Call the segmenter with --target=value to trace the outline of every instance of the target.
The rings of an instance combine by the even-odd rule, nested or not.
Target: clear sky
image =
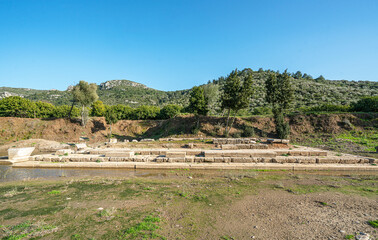
[[[0,86],[63,90],[80,80],[98,83],[114,79],[128,79],[162,90],[186,89],[226,75],[235,68],[241,69],[249,67],[256,71],[260,68],[278,70],[301,71],[317,77],[321,74],[328,79],[367,80],[378,81],[378,0],[244,0],[129,0],[0,0]]]

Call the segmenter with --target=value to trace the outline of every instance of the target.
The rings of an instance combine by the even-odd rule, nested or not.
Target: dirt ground
[[[123,178],[77,178],[0,183],[0,237],[7,239],[24,234],[24,238],[43,239],[344,239],[349,236],[351,240],[360,232],[369,234],[371,239],[378,239],[377,229],[367,223],[378,218],[378,176],[374,171],[369,175],[323,172],[308,172],[239,170],[227,171],[194,171],[182,169],[159,172],[145,177]]]

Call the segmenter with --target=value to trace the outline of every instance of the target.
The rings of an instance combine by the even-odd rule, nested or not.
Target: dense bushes
[[[182,108],[181,106],[173,104],[171,104],[164,106],[160,111],[160,118],[165,119],[167,119],[172,118],[176,116],[181,112]]]
[[[373,96],[371,97],[364,97],[362,98],[358,101],[349,105],[324,104],[316,106],[310,107],[303,107],[299,109],[302,112],[378,112],[378,96]]]
[[[303,112],[349,112],[351,109],[349,105],[343,105],[327,104],[323,104],[321,105],[305,108],[301,108],[299,109]]]
[[[71,106],[65,105],[61,105],[63,106],[56,106],[54,110],[53,115],[52,117],[57,118],[63,118],[67,117],[71,109]],[[80,112],[79,108],[78,108],[74,106],[71,113],[71,117],[73,117],[75,118],[80,116]]]
[[[30,100],[26,99],[16,96],[12,96],[2,99],[0,102],[0,116],[5,117],[24,117],[29,118],[36,117],[36,109],[37,107],[35,103]]]
[[[365,97],[361,99],[355,103],[353,103],[351,107],[353,111],[360,112],[378,112],[378,96],[375,96],[371,97]]]
[[[30,100],[17,96],[12,96],[0,100],[0,117],[14,117],[37,118],[62,118],[67,117],[70,110],[71,110],[71,106],[65,105],[59,106],[55,106],[49,103],[38,101],[39,102],[34,102]],[[77,107],[73,107],[71,115],[73,117],[77,117],[81,114]]]
[[[159,107],[153,106],[143,105],[136,108],[133,108],[129,106],[119,104],[112,106],[105,106],[106,110],[107,109],[111,108],[116,115],[118,120],[148,120],[163,119],[167,119],[172,118],[178,115],[181,111],[182,107],[177,105],[172,104],[164,106],[161,110]],[[92,109],[91,114],[100,112]],[[91,115],[94,116],[105,116],[103,115],[98,115]]]

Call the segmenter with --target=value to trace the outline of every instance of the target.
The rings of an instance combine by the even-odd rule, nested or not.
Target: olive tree
[[[113,137],[112,136],[112,125],[118,122],[118,116],[116,112],[112,106],[111,106],[106,107],[106,108],[104,116],[105,116],[106,123],[110,125],[110,131],[109,138]]]
[[[72,91],[74,102],[80,103],[81,107],[81,113],[82,125],[85,126],[87,122],[88,118],[88,107],[94,102],[98,99],[97,90],[97,85],[93,83],[90,84],[84,81],[80,81],[76,86],[74,86]]]

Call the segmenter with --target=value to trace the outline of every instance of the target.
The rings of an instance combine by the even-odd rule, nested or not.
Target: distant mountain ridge
[[[297,108],[305,106],[314,106],[326,103],[331,104],[345,105],[356,101],[364,96],[374,96],[378,95],[378,82],[368,81],[328,80],[322,78],[312,79],[312,77],[306,74],[301,74],[297,73],[293,74],[293,85],[295,89],[295,101],[292,108]],[[99,99],[105,103],[110,105],[121,104],[129,105],[133,107],[141,105],[150,105],[163,106],[170,103],[179,104],[184,106],[188,104],[190,89],[173,91],[162,91],[151,88],[143,84],[128,80],[109,80],[98,85],[98,91]],[[0,87],[0,98],[11,96],[21,96],[36,101],[44,101],[52,103],[56,105],[71,104],[71,97],[70,91],[73,86],[69,86],[66,91],[52,90],[40,90],[25,88],[20,88]],[[252,74],[255,82],[255,92],[250,107],[250,111],[257,107],[263,107],[267,106],[265,99],[264,83],[268,75],[275,71],[265,70],[253,71],[247,68],[240,72],[241,79],[247,74]],[[221,77],[201,86],[212,85],[223,85],[225,77]]]

